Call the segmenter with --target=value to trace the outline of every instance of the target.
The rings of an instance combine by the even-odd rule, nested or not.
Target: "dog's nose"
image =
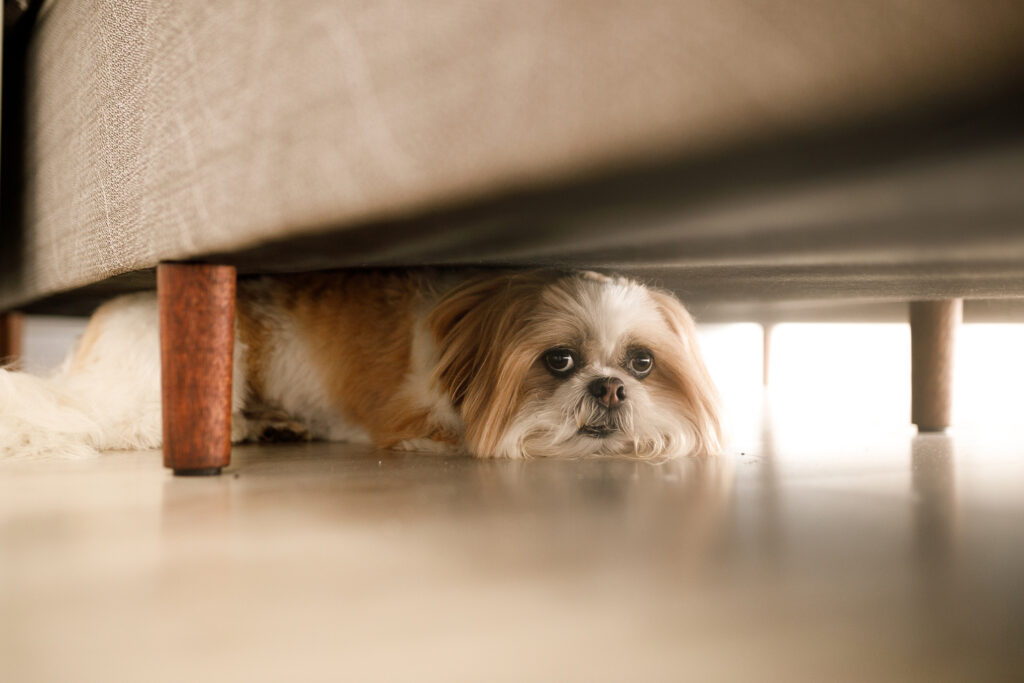
[[[608,377],[602,377],[594,380],[589,384],[589,391],[597,400],[608,408],[612,408],[616,407],[626,399],[626,395],[624,385],[622,381],[616,378]]]

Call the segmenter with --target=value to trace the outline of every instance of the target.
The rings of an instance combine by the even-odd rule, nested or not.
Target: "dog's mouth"
[[[593,425],[585,425],[578,430],[579,435],[602,439],[606,438],[617,431],[616,427],[604,424],[595,424]]]

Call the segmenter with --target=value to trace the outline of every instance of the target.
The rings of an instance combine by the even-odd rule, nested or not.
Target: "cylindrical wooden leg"
[[[956,333],[962,319],[962,299],[911,302],[910,315],[912,350],[912,421],[921,432],[943,431],[951,425],[953,369],[955,341]]]
[[[15,312],[0,313],[0,366],[11,368],[17,368],[20,362],[22,354],[23,322],[21,314]]]
[[[230,461],[232,374],[234,337],[236,271],[232,266],[180,263],[165,263],[158,266],[157,279],[160,319],[164,464],[178,475],[201,475],[218,474]]]
[[[763,364],[762,368],[763,372],[762,377],[763,386],[767,387],[770,382],[771,341],[772,334],[774,329],[774,324],[770,323],[762,323],[763,337]]]

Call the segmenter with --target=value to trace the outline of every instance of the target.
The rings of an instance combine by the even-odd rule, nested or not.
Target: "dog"
[[[721,446],[719,397],[701,356],[691,315],[674,295],[627,278],[589,272],[550,270],[464,274],[436,270],[338,272],[240,279],[237,289],[232,408],[232,440],[317,439],[354,442],[401,450],[468,453],[483,458],[574,457],[602,455],[656,458],[715,453]],[[86,455],[101,450],[156,448],[161,443],[160,354],[157,298],[153,292],[117,297],[97,309],[69,357],[52,376],[42,378],[0,370],[0,451],[16,455]]]

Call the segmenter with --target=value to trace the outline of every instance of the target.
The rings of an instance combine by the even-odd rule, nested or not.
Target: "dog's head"
[[[489,277],[465,284],[444,297],[428,319],[442,352],[436,378],[460,410],[465,423],[467,447],[476,455],[516,457],[615,454],[654,457],[715,452],[721,445],[717,393],[700,356],[692,319],[674,295],[624,279],[589,273],[563,273],[542,271]]]

